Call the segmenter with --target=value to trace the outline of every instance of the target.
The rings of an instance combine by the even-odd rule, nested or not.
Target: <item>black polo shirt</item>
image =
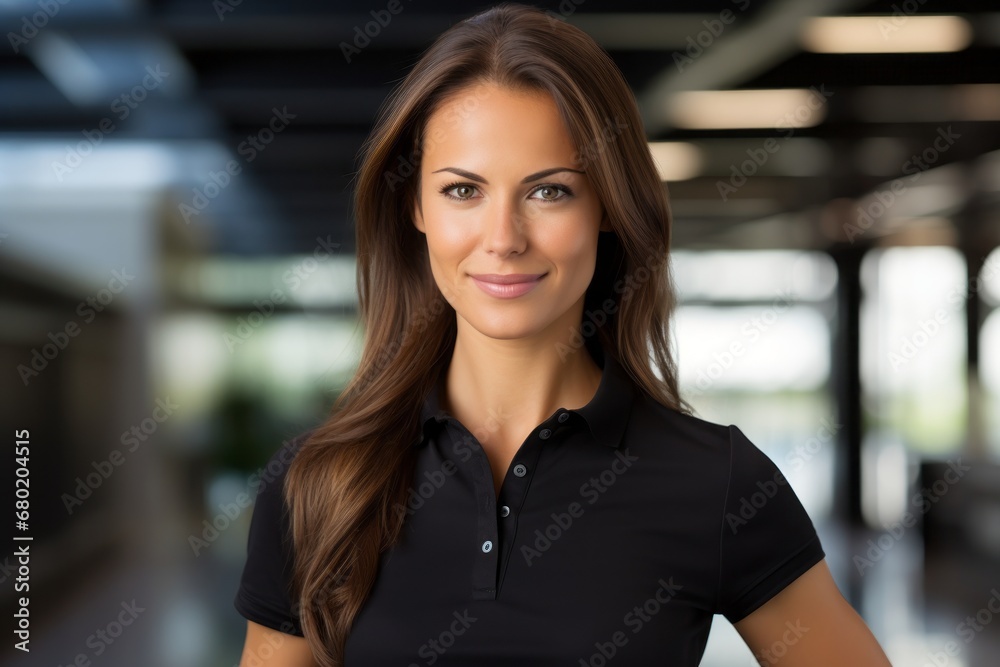
[[[764,603],[825,556],[812,522],[780,471],[737,427],[714,424],[661,406],[633,384],[620,364],[597,347],[595,359],[603,371],[595,398],[578,410],[559,409],[532,430],[511,461],[497,499],[488,459],[472,433],[440,408],[436,390],[423,406],[423,431],[401,544],[382,555],[380,570],[370,596],[355,621],[345,649],[345,667],[457,665],[538,666],[599,666],[612,662],[616,667],[695,666],[701,660],[714,613],[736,622]],[[302,633],[287,593],[291,560],[288,523],[279,489],[283,473],[306,433],[280,447],[272,459],[275,480],[259,489],[250,529],[247,560],[234,606],[247,619],[298,636]]]

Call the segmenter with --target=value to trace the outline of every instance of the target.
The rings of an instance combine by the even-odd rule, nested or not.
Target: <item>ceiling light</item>
[[[825,116],[825,98],[833,95],[821,87],[806,89],[763,89],[704,91],[682,91],[673,94],[668,102],[667,115],[674,126],[688,129],[781,128],[811,127],[820,123]]]
[[[700,173],[703,160],[700,150],[693,144],[686,142],[649,142],[649,148],[660,176],[661,181],[678,181],[685,180],[695,177]]]
[[[848,17],[812,17],[804,23],[800,39],[803,49],[819,53],[895,53],[920,52],[950,52],[963,50],[972,42],[972,28],[966,19],[956,16],[852,16]]]

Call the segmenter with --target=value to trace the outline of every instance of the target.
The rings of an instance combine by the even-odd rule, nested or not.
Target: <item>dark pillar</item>
[[[831,249],[830,253],[838,268],[837,305],[837,317],[831,353],[833,391],[837,404],[839,421],[843,426],[837,460],[838,464],[835,476],[835,516],[850,529],[861,527],[863,523],[861,499],[861,446],[863,433],[860,370],[860,313],[861,293],[860,268],[865,248],[843,245]]]

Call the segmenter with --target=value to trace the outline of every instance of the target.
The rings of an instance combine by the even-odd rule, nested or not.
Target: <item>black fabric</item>
[[[737,427],[715,424],[665,408],[634,386],[618,362],[598,349],[596,359],[604,374],[592,402],[577,410],[559,409],[532,431],[513,458],[497,499],[487,457],[472,434],[440,408],[436,390],[423,405],[423,438],[417,441],[418,461],[401,545],[384,553],[373,591],[356,619],[346,647],[346,667],[440,665],[600,665],[607,661],[621,667],[655,665],[694,666],[701,660],[714,613],[736,622],[763,604],[825,556],[812,521],[777,467]],[[280,546],[287,535],[278,483],[261,489],[252,519],[247,560],[235,605],[243,616],[269,627],[302,634],[286,598],[289,550]],[[273,460],[288,458],[301,438],[284,444]]]
[[[303,636],[298,615],[298,606],[290,604],[290,588],[293,554],[289,517],[282,495],[282,488],[288,467],[298,449],[312,431],[308,431],[284,443],[256,475],[257,489],[248,537],[248,554],[234,604],[241,615],[260,624],[289,634]]]

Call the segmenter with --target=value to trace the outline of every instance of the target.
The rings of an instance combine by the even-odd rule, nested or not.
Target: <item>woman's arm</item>
[[[304,638],[278,631],[248,620],[246,639],[239,667],[318,667]]]
[[[734,625],[761,665],[788,667],[892,667],[887,657],[868,627],[839,591],[824,558],[765,604]]]

